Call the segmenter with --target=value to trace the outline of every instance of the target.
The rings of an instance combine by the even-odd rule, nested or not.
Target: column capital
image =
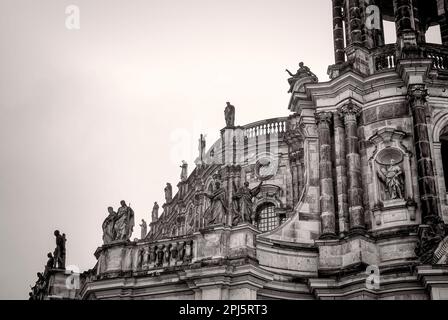
[[[345,118],[345,117],[349,116],[352,117],[356,117],[360,115],[362,108],[351,101],[350,101],[338,108],[338,111],[341,116]]]
[[[411,103],[411,107],[418,105],[425,105],[427,101],[428,91],[425,85],[423,84],[414,84],[409,86],[408,91],[408,98]]]
[[[333,113],[331,112],[327,112],[323,111],[325,112],[317,112],[315,115],[316,122],[319,126],[319,124],[324,122],[331,125],[333,117]]]

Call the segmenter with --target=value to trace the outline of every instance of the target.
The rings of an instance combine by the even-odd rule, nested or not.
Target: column
[[[345,131],[343,122],[338,114],[334,114],[334,121],[335,157],[336,179],[336,189],[338,209],[339,231],[341,236],[344,236],[349,230],[348,198],[347,191],[348,185],[347,176],[346,159],[345,136]]]
[[[316,120],[318,129],[319,143],[320,146],[319,151],[319,169],[320,191],[320,199],[322,231],[321,235],[321,239],[336,238],[335,227],[335,217],[334,194],[332,172],[331,131],[330,127],[332,120],[332,112],[322,112],[316,114]]]
[[[436,178],[434,173],[429,136],[428,125],[426,121],[426,115],[425,111],[426,105],[427,90],[423,84],[410,85],[408,93],[414,124],[414,140],[418,173],[418,183],[420,195],[422,222],[425,224],[438,216],[438,206],[437,199]]]
[[[349,27],[351,39],[351,43],[354,45],[362,45],[362,25],[363,25],[361,16],[360,1],[358,0],[348,0],[349,4]]]
[[[344,40],[344,36],[343,21],[342,12],[343,0],[333,0],[333,26],[334,46],[335,62],[336,64],[341,63],[345,61],[345,53],[344,49],[345,45]]]
[[[340,108],[340,113],[344,120],[345,128],[345,140],[347,169],[348,189],[348,198],[350,227],[350,232],[359,232],[363,233],[365,229],[363,201],[363,191],[361,181],[361,170],[359,148],[359,141],[357,133],[358,129],[357,119],[361,109],[351,101]]]

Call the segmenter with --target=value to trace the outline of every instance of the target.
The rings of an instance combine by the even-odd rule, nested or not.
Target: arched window
[[[446,192],[448,193],[448,127],[446,127],[443,131],[442,135],[440,137],[441,147],[441,151],[443,168]]]
[[[261,206],[257,209],[257,226],[260,231],[265,232],[275,229],[279,224],[279,218],[275,212],[275,205],[271,203],[268,203]]]

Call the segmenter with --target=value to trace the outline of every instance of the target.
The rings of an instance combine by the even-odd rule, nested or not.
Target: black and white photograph
[[[23,300],[30,304],[80,303],[84,300],[166,300],[148,305],[151,310],[165,310],[167,319],[237,319],[251,316],[272,320],[281,309],[291,312],[304,300],[448,300],[448,0],[0,0],[0,181],[0,300]]]

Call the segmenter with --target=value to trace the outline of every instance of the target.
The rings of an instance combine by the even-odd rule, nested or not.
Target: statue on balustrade
[[[109,214],[104,221],[102,225],[103,235],[103,244],[107,244],[115,240],[116,236],[114,227],[116,216],[117,215],[114,211],[112,207],[108,207],[108,210]]]
[[[390,164],[386,168],[382,168],[378,173],[378,177],[380,181],[384,184],[386,193],[386,199],[389,200],[404,199],[404,174],[400,166],[396,163],[395,159],[391,159]]]
[[[181,181],[183,181],[187,180],[188,176],[188,163],[186,161],[182,160],[182,163],[180,167],[181,167],[181,173],[180,177]]]
[[[299,62],[299,68],[296,73],[297,74],[292,74],[287,68],[286,71],[291,77],[287,80],[290,86],[288,93],[292,93],[295,85],[298,80],[302,78],[308,77],[312,77],[313,81],[318,82],[318,78],[317,77],[309,68],[310,67],[305,66],[303,62]]]
[[[259,185],[252,189],[249,188],[249,183],[246,181],[243,186],[238,189],[233,184],[235,192],[233,198],[233,218],[232,225],[237,225],[240,223],[252,223],[254,220],[253,203],[252,199],[258,195],[261,190],[261,186],[263,181],[261,181]]]
[[[158,267],[163,265],[163,261],[164,255],[163,246],[158,246],[156,250],[156,257],[157,261],[156,262],[156,266]]]
[[[66,249],[66,239],[65,234],[61,235],[59,230],[55,230],[54,233],[55,238],[56,242],[56,247],[53,254],[55,262],[54,263],[54,267],[58,269],[65,269]]]
[[[166,203],[170,203],[172,200],[172,187],[170,183],[167,183],[165,189],[164,188],[165,194],[165,199]]]
[[[226,102],[226,107],[224,112],[226,125],[226,128],[233,128],[235,125],[235,108],[230,102]]]
[[[114,228],[116,235],[116,240],[129,240],[132,234],[135,223],[134,218],[134,212],[131,207],[126,205],[126,202],[123,200],[120,202],[121,206],[118,210],[115,220]]]
[[[204,212],[205,224],[207,226],[218,224],[222,224],[225,223],[225,219],[227,215],[228,211],[227,204],[227,193],[225,189],[221,186],[221,182],[217,179],[215,182],[215,187],[213,193],[203,192],[206,197],[210,199],[211,203],[208,209]]]
[[[47,255],[48,259],[46,264],[46,268],[44,269],[48,270],[54,268],[55,264],[55,260],[51,252],[50,251]]]
[[[141,239],[145,239],[147,234],[147,224],[145,220],[143,219],[142,218],[140,226],[141,228]]]
[[[152,211],[152,221],[150,222],[154,222],[153,223],[157,221],[158,221],[158,214],[159,206],[157,202],[154,202],[154,205]]]
[[[29,300],[43,300],[43,299],[45,295],[45,291],[47,286],[47,282],[45,278],[42,274],[43,273],[38,272],[37,275],[38,279],[33,287],[31,287],[31,291],[29,294],[30,297]]]

